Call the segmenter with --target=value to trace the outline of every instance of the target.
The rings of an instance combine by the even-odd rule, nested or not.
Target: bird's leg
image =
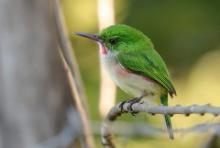
[[[128,100],[129,106],[128,104],[128,109],[134,117],[138,112],[134,112],[132,107],[135,103],[139,103],[145,95],[141,95],[143,96],[132,98],[134,99]]]
[[[122,102],[119,106],[122,112],[123,108],[123,107],[125,103],[129,103],[128,108],[128,110],[132,113],[130,114],[135,115],[139,112],[133,112],[132,106],[136,103],[139,103],[142,99],[142,98],[146,96],[146,94],[143,95],[139,97],[136,97],[132,99],[125,101]]]
[[[123,109],[124,104],[128,101],[122,101],[119,106],[119,107],[122,113]]]

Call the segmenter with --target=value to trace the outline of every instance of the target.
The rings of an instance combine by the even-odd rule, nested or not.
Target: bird
[[[128,100],[132,104],[141,102],[142,99],[146,100],[149,104],[154,104],[159,102],[159,104],[164,106],[168,106],[168,98],[169,94],[172,98],[175,94],[176,96],[176,91],[171,81],[170,75],[167,67],[164,61],[155,48],[151,40],[143,33],[137,29],[133,27],[123,24],[118,24],[107,27],[101,30],[99,34],[93,34],[80,32],[76,32],[77,35],[83,37],[88,38],[95,41],[99,44],[99,51],[101,63],[102,63],[110,77],[117,86],[127,93],[135,97],[135,98]],[[166,128],[170,139],[174,139],[172,127],[171,119],[170,115],[165,114],[164,117]],[[129,107],[132,109],[132,106]]]

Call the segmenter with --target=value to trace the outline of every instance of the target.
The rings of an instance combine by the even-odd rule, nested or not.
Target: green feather
[[[170,95],[176,94],[174,87],[171,82],[165,65],[160,56],[155,52],[157,51],[154,52],[146,50],[143,50],[139,51],[133,51],[119,52],[117,56],[117,58],[120,63],[124,68],[129,70],[133,72],[134,73],[147,77],[148,77],[154,80],[164,87],[165,88],[166,88]]]

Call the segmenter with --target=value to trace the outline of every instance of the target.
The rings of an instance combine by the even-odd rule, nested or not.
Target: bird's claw
[[[132,107],[135,103],[139,103],[143,97],[143,96],[139,97],[126,101],[123,101],[119,106],[119,107],[121,110],[121,112],[124,110],[123,107],[125,103],[129,103],[128,107],[127,105],[127,110],[134,116],[139,112],[134,112]]]
[[[124,104],[128,101],[124,101],[120,103],[122,104],[119,105],[119,107],[122,113],[124,109],[123,108]]]
[[[139,112],[134,112],[133,107],[131,107],[135,104],[140,102],[140,99],[139,98],[135,98],[128,101],[129,104],[127,108],[129,112],[130,112],[132,116],[136,116],[138,113]]]

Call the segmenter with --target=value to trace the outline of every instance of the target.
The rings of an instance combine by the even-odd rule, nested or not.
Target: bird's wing
[[[157,52],[152,50],[153,51],[130,51],[122,52],[117,54],[117,58],[120,64],[126,69],[140,75],[148,77],[154,80],[167,89],[167,90],[171,96],[176,93],[175,89],[170,80],[168,72],[165,64],[160,56]]]

